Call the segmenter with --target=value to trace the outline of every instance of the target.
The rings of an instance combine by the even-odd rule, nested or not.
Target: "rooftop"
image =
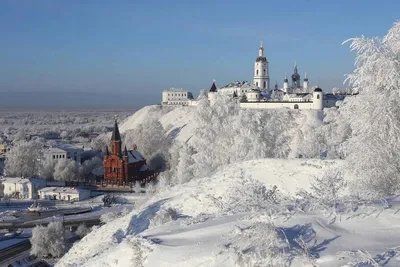
[[[127,151],[128,153],[128,162],[131,163],[142,161],[146,160],[145,159],[137,150],[131,150]]]
[[[254,88],[254,85],[246,81],[236,81],[231,83],[230,83],[219,89],[229,88],[244,87]]]
[[[174,92],[188,92],[188,91],[182,88],[170,88],[166,90],[163,91]]]
[[[0,182],[5,183],[9,183],[24,184],[37,181],[38,182],[42,182],[46,181],[44,179],[36,178],[31,178],[13,177],[1,177],[0,180]]]
[[[40,192],[46,192],[61,193],[78,194],[81,192],[89,191],[84,189],[79,188],[67,187],[44,187],[44,188],[37,190]]]

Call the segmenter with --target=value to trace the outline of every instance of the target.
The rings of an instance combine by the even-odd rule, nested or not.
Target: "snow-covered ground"
[[[351,262],[367,262],[369,253],[380,264],[387,262],[385,266],[400,266],[400,260],[397,256],[400,236],[399,213],[400,204],[394,199],[389,201],[390,207],[378,203],[367,205],[360,205],[355,209],[345,212],[334,222],[323,213],[316,210],[289,209],[281,204],[274,204],[265,199],[265,191],[276,185],[279,191],[278,197],[283,199],[301,189],[309,190],[309,179],[328,166],[342,163],[337,161],[307,160],[265,159],[250,161],[223,167],[212,176],[193,180],[188,183],[165,189],[154,195],[131,213],[96,229],[78,243],[58,262],[56,266],[257,266],[240,264],[239,256],[246,258],[247,242],[261,242],[264,233],[261,227],[256,236],[244,234],[249,229],[258,229],[260,222],[273,224],[282,240],[281,250],[293,266],[309,266],[313,263],[322,267],[347,266],[373,266],[371,265],[351,265]],[[307,246],[306,250],[302,249],[299,240],[303,240]]]
[[[170,187],[165,185],[155,193],[144,199],[132,196],[136,204],[131,212],[96,228],[73,247],[56,265],[64,267],[81,266],[282,266],[318,266],[322,267],[351,266],[400,266],[398,251],[400,232],[400,203],[396,198],[380,203],[359,203],[348,200],[340,204],[335,212],[325,206],[317,205],[297,192],[310,190],[312,178],[321,176],[327,168],[344,164],[342,160],[296,159],[297,134],[304,129],[321,123],[321,115],[313,111],[293,111],[294,126],[290,135],[291,152],[288,159],[258,159],[221,166],[208,177],[194,178],[188,182]],[[157,106],[149,106],[139,111],[125,121],[120,128],[122,132],[133,129],[154,115],[167,130],[167,135],[178,141],[191,143],[195,131],[194,108],[188,107],[164,108]]]

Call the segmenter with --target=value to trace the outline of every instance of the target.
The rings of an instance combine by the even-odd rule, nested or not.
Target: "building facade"
[[[79,188],[63,187],[46,187],[38,190],[38,195],[40,199],[56,200],[69,201],[77,201],[84,200],[90,198],[91,194],[92,193],[88,190],[83,189]]]
[[[4,197],[14,198],[19,199],[36,199],[38,196],[38,190],[46,186],[46,182],[44,179],[30,178],[31,179],[25,178],[15,178],[5,177],[0,179],[0,191],[1,191],[0,195]]]
[[[81,148],[79,148],[69,144],[58,144],[54,147],[51,147],[44,151],[44,155],[45,159],[52,161],[56,161],[64,159],[71,159],[79,163],[80,165],[81,161],[82,152],[83,154],[84,150]]]
[[[136,150],[136,146],[133,150],[127,150],[126,145],[122,152],[122,143],[117,121],[115,121],[111,139],[111,152],[106,146],[106,151],[104,157],[104,181],[111,183],[123,183],[132,182],[138,180],[142,180],[144,174],[148,169],[146,163],[146,159]]]
[[[175,88],[171,88],[162,92],[162,100],[161,104],[164,105],[189,105],[190,101],[193,100],[193,96],[191,92],[188,91],[181,88],[179,89]]]

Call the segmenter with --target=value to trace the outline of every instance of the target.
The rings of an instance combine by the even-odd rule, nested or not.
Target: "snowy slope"
[[[272,221],[279,230],[284,232],[289,244],[285,249],[295,255],[291,266],[306,266],[304,262],[311,262],[299,252],[294,239],[301,236],[307,243],[315,263],[322,267],[343,266],[350,261],[351,251],[362,249],[374,255],[381,254],[381,258],[387,260],[391,258],[386,266],[398,266],[397,253],[398,240],[400,236],[400,226],[397,222],[400,216],[396,211],[400,207],[396,201],[390,209],[383,209],[382,205],[377,204],[344,214],[332,224],[328,224],[328,220],[321,212],[311,211],[293,211],[272,216],[268,211],[283,208],[278,205],[274,206],[266,200],[262,189],[264,185],[277,185],[281,192],[292,193],[301,188],[308,189],[310,176],[316,175],[327,166],[342,163],[334,161],[267,159],[245,162],[234,165],[225,166],[210,177],[192,180],[188,183],[164,189],[137,207],[137,211],[99,228],[87,236],[69,251],[56,266],[236,266],[236,255],[226,248],[227,244],[232,242],[239,247],[244,245],[231,236],[238,228],[243,229],[254,226],[258,221]],[[173,209],[176,213],[174,218],[166,216],[168,209]]]
[[[384,209],[380,203],[366,206],[344,213],[334,223],[329,224],[323,212],[288,210],[283,206],[266,201],[263,191],[264,183],[269,187],[274,184],[278,185],[280,192],[294,193],[298,188],[308,189],[308,178],[330,164],[341,164],[333,161],[307,160],[268,160],[247,161],[222,168],[210,177],[192,180],[188,183],[166,188],[138,206],[136,211],[103,226],[95,230],[72,248],[55,266],[158,266],[254,266],[238,264],[238,255],[232,247],[245,249],[246,243],[253,243],[264,237],[264,230],[258,231],[256,235],[241,236],[241,232],[252,227],[256,227],[259,222],[272,222],[282,237],[282,249],[291,260],[291,266],[310,266],[311,261],[321,267],[351,266],[349,262],[361,261],[369,253],[378,261],[390,267],[399,266],[400,262],[398,257],[400,233],[400,221],[399,204],[394,198],[390,208]],[[308,246],[307,258],[295,240],[301,237]],[[357,250],[366,250],[365,254],[357,256]],[[168,209],[174,209],[173,216],[168,216]]]
[[[155,106],[147,106],[134,113],[133,115],[129,117],[121,124],[120,129],[122,133],[131,129],[135,129],[138,125],[142,123],[151,116],[159,119],[164,128],[168,130],[167,135],[171,136],[177,140],[184,142],[188,141],[193,136],[195,129],[195,107],[171,107],[159,106],[153,105]],[[292,150],[290,158],[293,158],[296,153],[297,138],[298,130],[302,129],[307,126],[320,124],[322,121],[320,112],[312,110],[294,110],[293,115],[295,118],[295,123],[299,126],[293,129],[293,140],[291,146]]]

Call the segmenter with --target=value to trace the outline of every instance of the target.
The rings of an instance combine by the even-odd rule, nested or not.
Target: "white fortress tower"
[[[323,110],[324,106],[323,105],[323,94],[322,89],[318,87],[318,88],[315,89],[313,93],[313,109],[318,110]]]
[[[285,76],[283,86],[283,90],[286,94],[288,92],[289,84],[287,76],[287,74],[285,74]]]
[[[270,88],[269,79],[269,69],[268,64],[269,64],[265,56],[264,55],[264,51],[262,43],[259,49],[259,54],[255,62],[254,69],[254,78],[253,82],[256,87],[262,90],[267,90]]]

